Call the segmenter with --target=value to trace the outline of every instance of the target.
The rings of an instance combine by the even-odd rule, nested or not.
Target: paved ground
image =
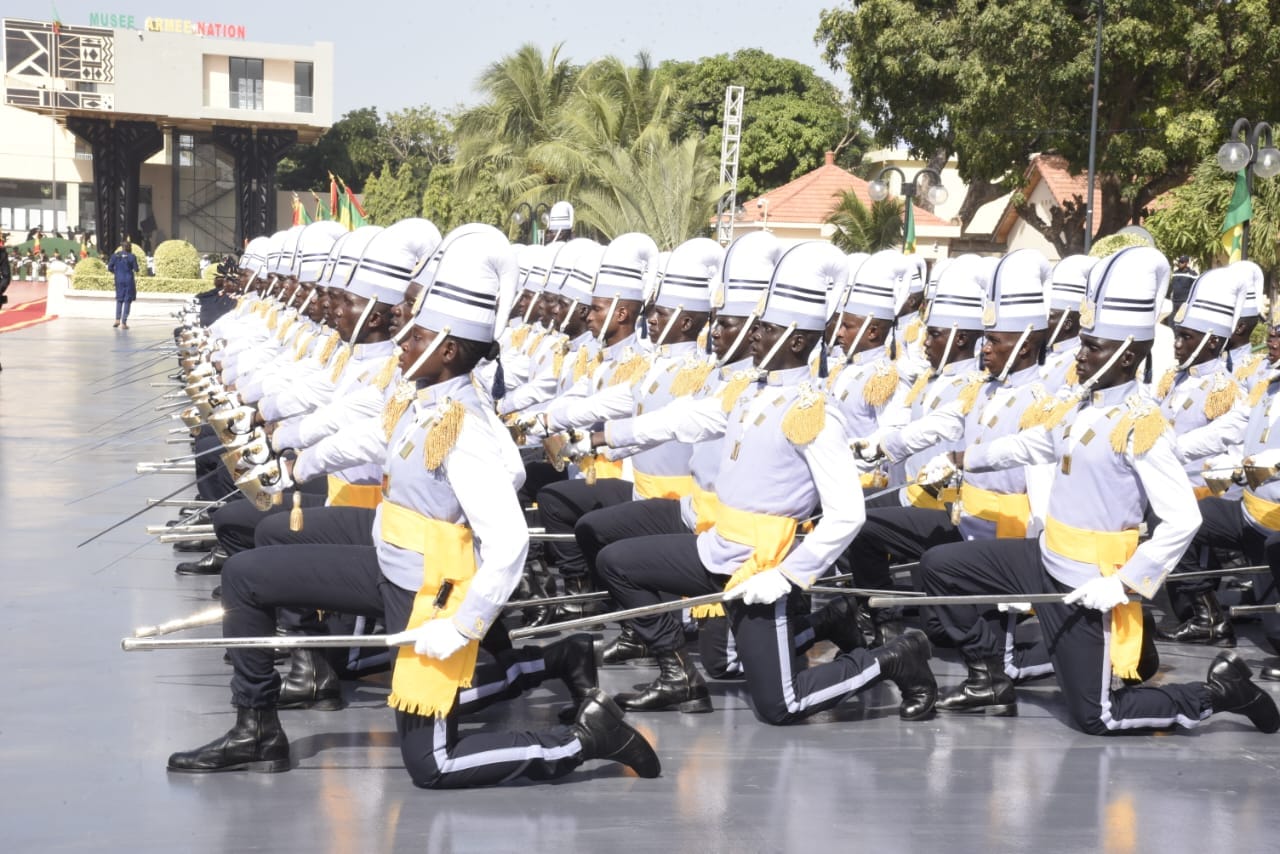
[[[1239,717],[1215,718],[1196,732],[1100,739],[1079,735],[1062,723],[1063,707],[1051,681],[1024,689],[1019,719],[943,718],[916,725],[897,720],[895,693],[881,687],[804,726],[782,729],[759,725],[734,685],[714,685],[715,714],[632,716],[657,741],[665,776],[645,782],[606,765],[572,775],[560,783],[463,792],[414,790],[400,765],[382,680],[349,686],[350,709],[339,713],[284,712],[296,767],[286,775],[167,775],[165,757],[221,734],[233,720],[226,687],[229,674],[218,651],[125,654],[118,641],[136,627],[207,607],[213,580],[176,577],[170,548],[147,540],[142,527],[164,521],[167,511],[155,510],[78,550],[76,544],[183,482],[175,476],[133,477],[134,463],[175,454],[153,409],[169,387],[152,387],[174,364],[154,351],[169,333],[166,324],[140,321],[124,334],[99,321],[62,320],[4,336],[0,389],[0,599],[7,615],[0,628],[6,655],[0,708],[0,849],[6,852],[103,851],[670,851],[887,850],[891,851],[1273,851],[1280,738],[1258,735]],[[540,691],[481,716],[470,726],[539,727],[553,721],[560,695]],[[1164,679],[1202,679],[1211,651],[1163,646]],[[614,669],[603,674],[605,689],[618,691],[651,676],[645,669]],[[934,661],[942,683],[955,682],[962,669],[953,661]],[[1251,639],[1240,647],[1251,661],[1261,656]]]

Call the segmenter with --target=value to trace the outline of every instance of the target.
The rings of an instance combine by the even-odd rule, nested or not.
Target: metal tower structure
[[[726,88],[720,172],[721,183],[729,188],[717,205],[717,238],[722,245],[727,245],[732,241],[736,214],[736,188],[738,177],[739,154],[744,98],[744,87],[731,85]]]

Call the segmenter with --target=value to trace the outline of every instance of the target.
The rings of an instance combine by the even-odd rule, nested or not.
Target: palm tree
[[[835,228],[831,241],[836,247],[847,253],[860,252],[872,253],[899,245],[903,240],[902,203],[899,199],[888,199],[874,202],[869,210],[853,191],[849,190],[839,194],[839,203],[824,221]]]

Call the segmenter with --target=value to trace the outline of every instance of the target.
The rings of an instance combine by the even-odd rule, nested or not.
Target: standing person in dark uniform
[[[126,239],[108,261],[107,268],[114,275],[116,296],[115,322],[113,328],[122,327],[128,329],[127,321],[131,304],[136,298],[136,274],[139,268],[137,260],[133,253],[130,241]]]
[[[1199,275],[1189,267],[1189,256],[1181,255],[1177,260],[1177,264],[1171,276],[1170,283],[1170,298],[1173,304],[1173,311],[1170,318],[1177,314],[1178,310],[1189,298],[1192,286]]]

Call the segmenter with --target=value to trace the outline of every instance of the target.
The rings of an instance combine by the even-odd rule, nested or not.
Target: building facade
[[[294,144],[315,141],[332,123],[333,45],[324,42],[303,46],[243,41],[244,26],[148,20],[142,29],[70,26],[6,18],[3,27],[5,77],[0,125],[0,228],[20,240],[32,229],[61,233],[90,233],[107,252],[126,237],[151,248],[172,237],[187,240],[203,252],[238,251],[248,238],[277,228],[276,164]]]

